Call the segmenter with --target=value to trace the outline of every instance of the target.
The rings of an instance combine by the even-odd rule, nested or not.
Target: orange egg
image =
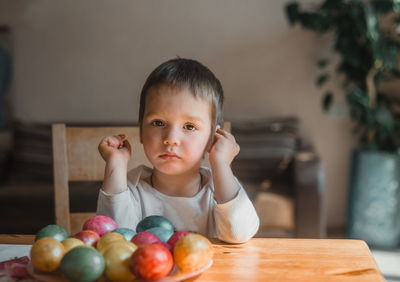
[[[193,271],[200,269],[208,264],[211,260],[213,256],[213,248],[211,242],[205,237],[199,234],[191,233],[179,239],[175,246],[174,251],[174,260],[179,269],[184,272]]]
[[[33,245],[30,252],[31,261],[34,268],[40,271],[45,272],[52,272],[58,268],[63,257],[65,252],[65,249],[62,243],[54,239],[49,237],[45,237],[36,241]]]

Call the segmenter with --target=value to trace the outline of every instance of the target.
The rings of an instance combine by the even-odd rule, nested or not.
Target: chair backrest
[[[61,226],[67,230],[70,235],[75,234],[81,230],[84,222],[96,213],[70,213],[69,188],[69,181],[102,181],[104,176],[105,163],[98,152],[98,145],[103,137],[111,135],[125,134],[132,147],[133,156],[128,164],[128,170],[142,164],[152,167],[145,155],[142,145],[139,140],[139,126],[107,127],[100,127],[94,126],[90,127],[70,126],[63,124],[52,124],[52,131],[53,158],[54,168],[54,186],[55,208],[55,218],[56,224]],[[226,122],[224,125],[225,130],[230,131],[230,123]],[[206,158],[203,165],[208,165],[208,158]]]

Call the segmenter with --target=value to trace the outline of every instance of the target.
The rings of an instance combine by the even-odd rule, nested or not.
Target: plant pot
[[[348,209],[347,227],[348,237],[356,239],[363,239],[368,245],[383,248],[392,248],[400,246],[400,156],[396,154],[392,154],[384,152],[376,151],[355,150],[352,154],[349,193],[347,209]]]

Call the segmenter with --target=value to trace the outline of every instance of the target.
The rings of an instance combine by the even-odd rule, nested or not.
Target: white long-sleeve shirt
[[[128,188],[124,191],[120,193],[112,195],[106,193],[100,189],[98,200],[97,211],[97,215],[105,215],[113,218],[119,227],[125,227],[136,230],[136,225],[144,218],[151,215],[160,215],[169,219],[174,226],[176,230],[185,230],[198,233],[210,238],[213,237],[231,243],[240,243],[248,241],[257,232],[259,225],[259,219],[253,205],[239,181],[240,188],[238,193],[235,198],[228,202],[219,205],[214,198],[214,189],[211,169],[204,167],[200,168],[204,186],[194,197],[177,197],[165,195],[157,190],[143,180],[151,175],[152,169],[142,165],[128,172],[127,176],[128,184]]]

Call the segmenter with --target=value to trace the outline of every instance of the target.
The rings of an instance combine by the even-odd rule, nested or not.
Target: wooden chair
[[[70,213],[69,188],[69,182],[76,181],[102,181],[104,176],[105,163],[98,152],[98,145],[102,138],[106,136],[124,133],[132,146],[133,156],[128,165],[128,170],[142,164],[152,167],[145,155],[142,145],[139,140],[139,126],[117,127],[87,127],[67,126],[64,124],[52,124],[52,131],[53,157],[54,166],[55,218],[56,223],[66,229],[69,234],[75,234],[81,230],[84,222],[96,213]],[[226,122],[224,126],[226,130],[230,131],[230,123]],[[206,159],[204,165],[207,165],[208,161]]]

